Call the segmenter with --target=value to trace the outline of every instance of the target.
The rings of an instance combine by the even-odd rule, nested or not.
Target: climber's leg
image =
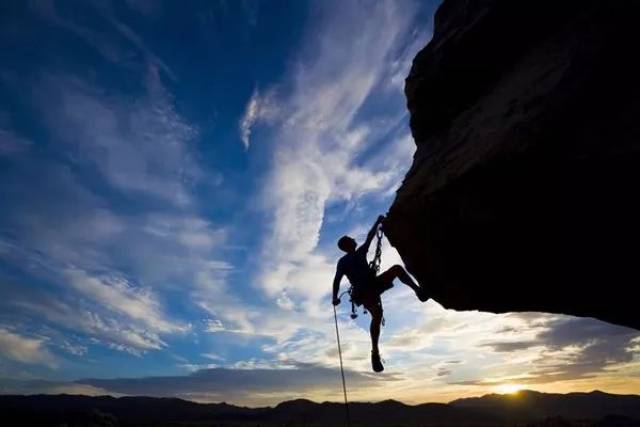
[[[429,298],[425,289],[417,285],[402,266],[398,265],[394,265],[384,272],[377,277],[377,280],[384,285],[391,284],[396,277],[403,283],[411,288],[415,292],[417,296],[421,301],[425,301],[429,299]]]
[[[365,309],[371,314],[370,332],[372,347],[371,357],[372,367],[375,372],[381,372],[384,368],[381,362],[378,343],[379,343],[380,332],[383,315],[383,308],[379,296],[372,296],[363,303]]]
[[[375,353],[379,351],[378,342],[379,344],[380,328],[382,320],[383,311],[382,307],[380,303],[372,304],[368,304],[364,304],[366,310],[370,313],[371,317],[370,329],[370,333],[372,345],[372,349]]]

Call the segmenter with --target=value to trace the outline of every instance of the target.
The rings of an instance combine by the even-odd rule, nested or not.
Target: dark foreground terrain
[[[316,403],[306,400],[286,401],[274,407],[248,408],[224,404],[200,404],[172,398],[127,397],[115,398],[107,396],[97,397],[62,395],[0,396],[0,418],[3,426],[183,426],[344,426],[344,406],[337,403]],[[461,399],[445,404],[430,403],[412,406],[389,400],[377,403],[355,403],[350,405],[352,425],[365,426],[599,426],[640,426],[640,395],[613,395],[600,392],[561,394],[547,394],[523,390],[516,395],[487,395],[479,398]]]

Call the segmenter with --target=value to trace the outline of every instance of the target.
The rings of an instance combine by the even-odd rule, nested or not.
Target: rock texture
[[[431,289],[435,300],[447,308],[496,312],[537,311],[595,317],[610,322],[640,329],[640,303],[636,296],[640,283],[640,0],[445,0],[436,13],[434,38],[416,57],[405,87],[413,134],[417,147],[414,162],[389,212],[384,231],[414,277]]]

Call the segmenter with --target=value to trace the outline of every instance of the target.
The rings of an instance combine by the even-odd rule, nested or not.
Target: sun
[[[521,384],[506,383],[508,384],[502,384],[497,386],[496,388],[496,392],[500,394],[515,394],[519,392],[521,390],[525,387]]]

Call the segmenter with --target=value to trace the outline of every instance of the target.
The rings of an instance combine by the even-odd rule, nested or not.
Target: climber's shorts
[[[385,271],[371,280],[370,282],[356,285],[353,285],[351,296],[351,300],[358,306],[363,305],[367,306],[368,305],[378,304],[381,302],[380,295],[392,287],[393,287],[393,282],[394,276],[389,271]]]

